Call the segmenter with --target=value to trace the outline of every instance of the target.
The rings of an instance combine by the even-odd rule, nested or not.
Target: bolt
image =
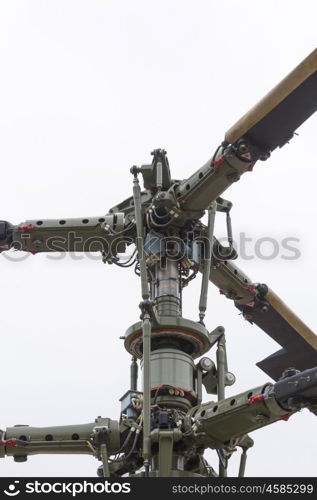
[[[226,385],[229,385],[230,386],[234,384],[236,380],[236,378],[234,374],[230,372],[227,372],[225,376],[226,380]]]
[[[34,248],[39,249],[42,245],[43,242],[41,240],[37,239],[38,240],[34,240],[33,243],[32,241]]]
[[[247,147],[246,143],[241,143],[238,147],[238,151],[243,154],[248,152],[249,150],[248,145]]]
[[[202,370],[209,371],[214,365],[213,361],[209,358],[208,357],[204,357],[200,360],[199,364]]]
[[[282,374],[282,378],[285,378],[293,376],[299,373],[300,373],[300,371],[293,367],[288,367],[290,368],[285,369]]]
[[[130,168],[130,173],[136,177],[140,170],[137,166],[136,167],[135,165]]]

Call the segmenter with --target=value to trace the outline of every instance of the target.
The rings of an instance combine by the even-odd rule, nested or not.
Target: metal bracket
[[[233,239],[232,224],[230,214],[232,207],[232,202],[231,202],[220,197],[216,198],[217,206],[216,211],[221,212],[226,214],[227,239],[228,243],[227,247],[221,245],[221,258],[230,260],[237,258],[238,255],[236,251],[233,246]]]
[[[151,435],[153,442],[159,442],[158,469],[158,477],[169,477],[172,469],[172,465],[173,449],[174,442],[181,440],[182,436],[182,432],[178,429],[173,428],[168,430],[156,429],[152,431]]]
[[[247,434],[239,441],[238,446],[241,447],[242,451],[241,455],[240,460],[239,470],[238,477],[244,477],[245,473],[246,464],[247,458],[247,453],[248,449],[254,445],[254,442],[252,438],[250,438]]]
[[[159,477],[169,477],[171,472],[172,464],[172,457],[174,438],[173,430],[161,430],[159,433],[159,464],[158,473]]]
[[[107,448],[108,434],[109,429],[105,426],[96,426],[93,430],[93,431],[95,438],[95,442],[100,454],[100,458],[102,462],[103,468],[103,476],[106,477],[110,477],[110,473],[108,459],[108,452]]]

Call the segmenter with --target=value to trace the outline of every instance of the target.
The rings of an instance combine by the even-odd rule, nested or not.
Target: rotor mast
[[[183,239],[175,237],[178,232],[164,231],[170,225],[163,210],[159,215],[159,208],[153,204],[149,210],[146,219],[152,223],[145,229],[143,223],[145,216],[142,212],[141,197],[137,176],[141,169],[132,166],[131,172],[134,176],[133,190],[141,287],[143,301],[140,305],[142,322],[142,343],[139,336],[139,349],[143,371],[143,452],[145,475],[149,476],[151,459],[151,473],[161,476],[170,476],[172,469],[180,474],[184,471],[185,460],[184,453],[177,452],[177,443],[181,438],[181,432],[177,428],[175,415],[179,412],[183,414],[200,401],[202,380],[201,371],[194,365],[194,358],[210,348],[209,335],[203,322],[207,306],[207,297],[212,258],[212,248],[216,203],[212,203],[208,211],[208,226],[204,249],[203,266],[202,284],[199,305],[199,324],[187,320],[183,330],[182,305],[182,296],[184,265],[184,258],[188,261],[194,242],[189,250],[184,244]],[[156,181],[157,199],[162,200],[165,196],[162,191],[163,177],[169,178],[169,169],[165,151],[160,149],[153,152],[152,174]],[[192,345],[192,340],[197,334],[197,326],[200,337],[202,328],[206,337],[204,347],[195,352]],[[225,373],[223,364],[222,386],[218,386],[219,394],[224,399]],[[221,475],[226,475],[225,467],[220,465]],[[126,343],[127,350],[131,353],[131,343]],[[158,442],[158,446],[153,447],[153,443]],[[174,237],[168,238],[169,232]],[[150,288],[150,295],[148,291],[148,281]],[[131,329],[139,329],[137,325]],[[197,264],[202,262],[201,257]]]

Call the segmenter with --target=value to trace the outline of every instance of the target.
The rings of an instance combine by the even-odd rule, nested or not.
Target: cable
[[[211,165],[212,166],[214,166],[214,163],[217,155],[221,147],[223,147],[223,146],[222,142],[217,148],[212,158]]]
[[[172,216],[170,219],[167,223],[163,224],[156,223],[153,219],[152,215],[153,214],[149,213],[150,222],[155,226],[160,228],[164,228],[168,226],[172,221]]]
[[[129,452],[122,457],[119,457],[112,460],[113,463],[123,462],[129,458],[131,456],[135,449],[137,444],[138,438],[140,434],[140,430],[138,428],[135,433],[135,436],[133,441],[132,446]]]
[[[137,259],[132,260],[134,261],[124,264],[123,264],[119,262],[114,261],[113,263],[119,267],[123,268],[127,268],[131,267],[136,263]]]
[[[135,428],[131,428],[129,431],[129,432],[124,442],[118,451],[117,454],[124,450],[125,447],[128,443],[134,431],[135,430],[131,430]]]
[[[133,428],[131,428],[124,442],[121,446],[117,453],[116,454],[114,459],[110,459],[111,462],[114,462],[119,461],[119,457],[121,453],[124,449],[130,440],[132,435],[134,431]]]
[[[140,265],[138,260],[137,263],[136,263],[134,271],[137,276],[140,276]]]
[[[157,212],[156,208],[154,207],[152,207],[152,210],[156,218],[157,217],[159,219],[163,219],[167,217],[168,217],[168,213],[167,213],[163,215],[159,215]]]
[[[136,446],[140,433],[139,429],[138,429],[135,434],[134,440],[131,448],[129,452],[125,457],[125,459],[129,458],[134,451],[136,447]]]
[[[91,441],[86,441],[87,446],[90,448],[94,455],[96,455],[97,451],[95,447],[93,447],[93,445],[89,442]]]
[[[107,228],[106,228],[109,233],[113,236],[119,236],[117,235],[121,232],[117,232],[109,225],[111,224],[107,224]],[[126,232],[130,230],[135,224],[134,222],[129,220],[130,224],[124,227],[124,232]]]
[[[135,264],[135,263],[137,259],[133,257],[135,257],[137,250],[138,249],[135,249],[129,258],[126,262],[119,262],[119,260],[117,261],[114,260],[113,263],[118,266],[120,267],[124,267],[125,268],[130,267]]]

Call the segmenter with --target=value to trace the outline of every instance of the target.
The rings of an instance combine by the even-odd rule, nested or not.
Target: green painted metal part
[[[160,430],[159,435],[159,460],[158,477],[170,477],[170,472],[172,468],[172,459],[174,439],[173,438],[173,430]]]
[[[290,415],[293,411],[281,407],[275,399],[272,390],[272,384],[266,384],[232,397],[220,401],[203,404],[190,410],[189,414],[195,419],[196,425],[196,432],[200,434],[203,442],[212,448],[220,448],[225,447],[227,443],[255,430],[270,424],[285,417]]]
[[[13,248],[26,251],[33,253],[44,252],[104,252],[110,255],[115,255],[119,252],[124,252],[126,247],[124,239],[125,233],[125,227],[129,224],[121,213],[92,217],[55,219],[28,220],[16,227],[13,232]]]
[[[143,458],[148,468],[151,455],[151,446],[150,439],[151,421],[150,423],[151,416],[151,412],[150,408],[151,404],[151,389],[150,385],[151,375],[151,362],[150,358],[151,350],[151,325],[149,317],[146,315],[143,321],[143,360],[144,364],[143,369],[143,435]]]
[[[169,349],[159,349],[151,353],[151,388],[156,388],[162,385],[169,385],[173,387],[184,389],[185,391],[194,392],[195,388],[194,382],[195,366],[192,357],[181,351],[174,349]]]
[[[212,262],[213,241],[214,233],[214,228],[216,211],[216,207],[217,203],[213,202],[208,209],[208,216],[207,239],[207,244],[205,247],[205,251],[206,255],[204,256],[203,269],[201,291],[199,303],[199,307],[200,321],[203,322],[203,321],[207,307],[208,291],[208,285],[210,277],[211,266]]]
[[[7,446],[5,451],[8,456],[20,457],[45,453],[50,454],[94,454],[94,429],[98,426],[105,426],[108,430],[108,449],[111,454],[116,452],[120,447],[120,427],[118,422],[107,418],[97,418],[95,422],[86,424],[50,427],[35,427],[19,425],[6,429],[6,440],[10,442],[13,438],[17,440],[17,446],[13,447]]]
[[[172,336],[179,339],[188,342],[191,347],[191,356],[195,359],[208,351],[211,348],[210,335],[207,329],[199,323],[180,317],[154,317],[151,322],[152,324],[152,331],[151,333],[152,343],[157,340],[159,341]],[[142,358],[142,322],[138,322],[128,328],[125,334],[125,347],[128,352],[140,359]]]
[[[242,174],[248,171],[253,162],[251,160],[248,162],[238,159],[231,148],[221,148],[215,156],[189,178],[180,185],[177,194],[181,208],[186,211],[197,211],[198,213],[207,209],[211,201],[215,200],[233,183],[239,180]],[[221,161],[221,168],[217,166]]]

